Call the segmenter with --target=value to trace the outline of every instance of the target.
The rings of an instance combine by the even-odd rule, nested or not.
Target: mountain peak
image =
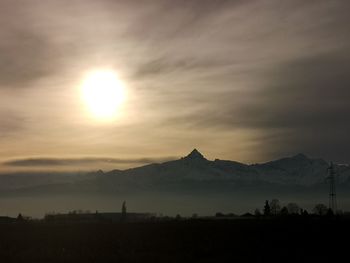
[[[192,152],[186,156],[186,158],[193,159],[205,159],[203,155],[196,149],[195,149],[193,150],[192,151]]]

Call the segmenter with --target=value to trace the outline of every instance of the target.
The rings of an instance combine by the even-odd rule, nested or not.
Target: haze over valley
[[[131,210],[173,215],[179,213],[190,215],[195,213],[205,215],[212,215],[217,212],[246,212],[261,207],[265,199],[277,198],[286,203],[294,201],[310,209],[317,203],[327,203],[328,193],[328,187],[327,176],[329,163],[322,159],[310,158],[303,154],[299,154],[264,163],[254,164],[245,164],[233,161],[216,159],[211,161],[207,159],[196,149],[183,158],[161,163],[154,163],[130,169],[105,171],[99,170],[95,172],[42,172],[3,174],[0,176],[2,212],[6,214],[14,215],[20,212],[35,216],[41,216],[49,212],[63,212],[73,210],[91,210],[119,211],[121,202],[127,200]],[[350,208],[349,198],[350,180],[350,168],[347,164],[335,165],[338,175],[336,179],[339,199],[342,209]]]

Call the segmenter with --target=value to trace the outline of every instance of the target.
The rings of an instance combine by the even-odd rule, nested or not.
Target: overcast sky
[[[36,168],[59,167],[84,169],[93,167],[106,169],[126,167],[185,155],[196,147],[209,159],[230,159],[249,163],[260,162],[295,154],[301,152],[313,157],[320,157],[342,163],[350,161],[350,1],[260,0],[254,1],[174,0],[124,1],[102,0],[0,0],[0,156],[3,170],[27,169],[33,158],[46,158],[36,163]],[[116,118],[108,122],[100,122],[88,114],[82,102],[79,88],[86,73],[96,69],[113,69],[124,84],[127,96]]]

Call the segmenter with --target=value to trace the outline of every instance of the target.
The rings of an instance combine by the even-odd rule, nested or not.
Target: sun
[[[112,70],[95,70],[87,74],[82,84],[81,89],[82,98],[86,105],[88,109],[96,118],[101,119],[111,119],[116,116],[121,105],[125,98],[125,93],[123,84],[118,77],[116,73]]]

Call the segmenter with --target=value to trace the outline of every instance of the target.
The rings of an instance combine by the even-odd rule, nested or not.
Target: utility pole
[[[331,209],[335,215],[336,211],[337,213],[337,207],[336,192],[335,181],[336,173],[335,168],[333,163],[332,161],[330,165],[328,168],[328,175],[327,179],[329,180],[329,209]]]

